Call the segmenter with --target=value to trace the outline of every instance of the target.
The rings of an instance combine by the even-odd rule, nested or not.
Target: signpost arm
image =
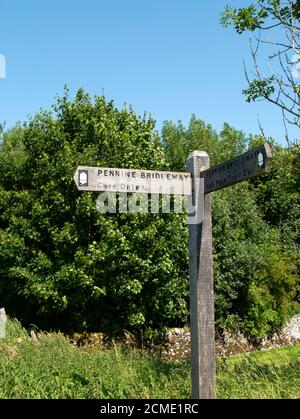
[[[215,338],[214,315],[212,252],[211,200],[210,194],[204,195],[204,179],[200,178],[200,172],[209,167],[209,157],[206,152],[194,151],[189,157],[187,161],[187,170],[192,173],[192,184],[193,190],[190,202],[189,231],[190,269],[190,307],[191,329],[192,373],[192,399],[215,399]],[[194,212],[194,216],[191,216],[191,212]]]

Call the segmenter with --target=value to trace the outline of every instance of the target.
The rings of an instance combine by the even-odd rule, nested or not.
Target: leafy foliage
[[[160,142],[153,130],[154,121],[139,118],[131,109],[118,110],[103,97],[96,97],[94,104],[86,93],[79,90],[73,102],[68,99],[67,90],[64,97],[58,99],[53,112],[40,112],[23,127],[17,127],[5,134],[0,153],[0,292],[1,304],[24,321],[38,324],[42,327],[54,327],[64,329],[95,329],[115,331],[124,328],[156,328],[187,321],[187,232],[181,215],[129,214],[98,214],[96,207],[97,194],[78,192],[73,180],[73,175],[78,165],[164,169],[165,162]]]
[[[297,224],[299,220],[299,190],[294,189],[293,180],[286,182],[288,177],[293,178],[293,162],[296,158],[291,150],[286,150],[274,145],[275,154],[274,161],[274,172],[269,176],[264,176],[254,181],[243,183],[212,193],[214,269],[216,321],[219,327],[242,328],[248,335],[261,336],[280,326],[288,314],[290,302],[295,300],[299,283],[299,272],[297,267],[299,262],[299,245],[297,235]],[[219,135],[203,122],[192,117],[188,128],[184,129],[180,122],[177,126],[168,121],[164,127],[163,136],[167,157],[172,169],[180,169],[184,163],[184,156],[195,149],[207,151],[211,158],[212,165],[241,153],[249,147],[260,145],[261,139],[250,136],[248,139],[242,132],[235,130],[226,124]],[[286,164],[282,160],[282,153],[287,156]],[[282,218],[274,217],[283,210]],[[285,235],[281,226],[284,220]],[[276,180],[280,175],[281,181]],[[269,210],[272,206],[274,213]],[[279,170],[281,175],[275,174]],[[173,165],[174,154],[176,158]]]
[[[97,193],[78,191],[72,178],[77,166],[82,165],[133,168],[185,170],[186,159],[193,150],[205,150],[209,153],[212,165],[241,153],[248,148],[261,142],[261,138],[245,135],[226,124],[219,134],[210,126],[193,116],[187,129],[181,124],[165,123],[161,140],[155,132],[153,120],[139,117],[129,108],[118,110],[103,97],[96,97],[94,101],[81,89],[73,100],[68,99],[68,92],[54,104],[52,112],[41,112],[22,126],[18,125],[4,134],[0,153],[0,302],[11,313],[26,323],[34,323],[43,328],[59,328],[63,330],[97,330],[115,332],[125,329],[149,333],[154,330],[188,323],[188,231],[184,214],[119,213],[103,215],[96,210]],[[287,315],[299,292],[299,152],[279,147],[274,143],[274,168],[270,175],[213,193],[213,230],[216,320],[218,327],[240,327],[251,336],[261,336],[280,326]]]

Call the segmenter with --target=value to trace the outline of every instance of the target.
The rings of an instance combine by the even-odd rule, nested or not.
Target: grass
[[[126,399],[145,398],[183,399],[190,397],[190,367],[188,362],[177,363],[167,362],[134,349],[125,351],[120,345],[105,351],[87,349],[79,350],[71,345],[63,335],[57,334],[50,336],[45,335],[39,342],[31,342],[27,333],[16,320],[9,320],[7,330],[7,338],[0,340],[0,398],[41,398],[45,399],[68,398],[122,398]],[[300,398],[300,345],[281,349],[217,359],[217,392],[219,398]]]
[[[218,383],[218,393],[220,398],[247,398],[258,399],[263,398],[274,399],[283,399],[300,398],[300,345],[296,345],[262,352],[257,352],[231,357],[218,359],[218,367],[217,371]]]

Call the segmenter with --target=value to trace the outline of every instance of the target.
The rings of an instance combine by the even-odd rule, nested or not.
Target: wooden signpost
[[[208,193],[240,182],[247,179],[255,177],[270,171],[272,154],[269,144],[265,144],[260,146],[234,158],[221,163],[211,168],[207,168],[206,170],[202,171],[200,176],[205,179],[204,188],[204,194]]]
[[[147,193],[158,194],[191,195],[191,173],[144,170],[130,169],[104,168],[98,167],[78,167],[75,173],[74,178],[76,184],[79,190],[90,191],[123,192]]]
[[[229,186],[247,179],[255,177],[270,171],[272,154],[269,144],[264,144],[237,157],[210,168],[209,167],[209,157],[206,152],[192,152],[187,161],[187,170],[191,172],[193,177],[192,194],[196,223],[189,223],[190,274],[191,335],[192,355],[192,398],[210,399],[216,397],[215,390],[215,337],[214,314],[212,240],[211,209],[211,201],[210,192]]]
[[[212,243],[211,208],[211,201],[210,192],[229,186],[247,179],[255,177],[270,171],[272,155],[270,145],[264,144],[237,157],[210,168],[208,153],[199,151],[194,151],[187,160],[187,172],[163,172],[147,170],[124,169],[78,166],[74,176],[74,180],[79,190],[85,191],[128,192],[174,195],[185,195],[189,197],[189,212],[188,216],[189,232],[189,239],[190,297],[191,339],[192,367],[192,399],[212,399],[216,397],[215,390],[215,332],[214,309],[213,274]]]

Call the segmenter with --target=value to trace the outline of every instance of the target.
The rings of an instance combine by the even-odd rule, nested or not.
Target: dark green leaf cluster
[[[247,89],[243,90],[243,94],[246,96],[246,100],[249,104],[252,101],[256,101],[259,99],[265,99],[269,97],[275,92],[274,81],[274,77],[270,77],[268,78],[263,80],[255,79],[250,82],[249,81],[249,86]]]
[[[261,27],[265,20],[268,16],[268,11],[264,8],[258,9],[256,5],[252,4],[250,6],[243,8],[238,9],[226,6],[225,10],[221,17],[221,22],[225,28],[226,27],[233,24],[236,31],[240,34],[247,30],[253,31]]]
[[[241,34],[246,31],[254,31],[258,29],[267,29],[271,27],[287,24],[292,25],[294,20],[299,21],[300,17],[300,8],[299,1],[295,0],[284,1],[278,0],[258,0],[247,7],[235,8],[227,5],[221,16],[220,22],[225,27],[232,25],[238,34]]]

